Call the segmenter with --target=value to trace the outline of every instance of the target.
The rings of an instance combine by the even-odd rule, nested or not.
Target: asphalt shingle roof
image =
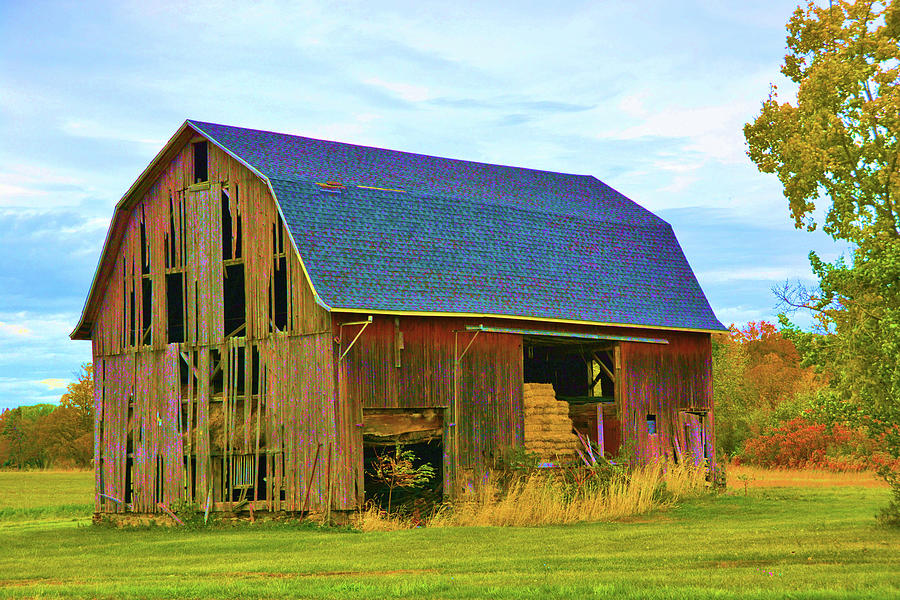
[[[591,176],[573,175],[449,159],[192,121],[191,125],[268,177],[320,299],[333,308],[491,314],[693,329],[724,329],[713,313],[668,223]],[[325,192],[316,183],[334,179],[347,186],[338,193]],[[377,190],[370,187],[400,189],[404,192]]]

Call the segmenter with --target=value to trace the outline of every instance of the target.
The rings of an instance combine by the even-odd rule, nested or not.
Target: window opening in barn
[[[184,274],[180,272],[174,272],[165,275],[166,289],[167,319],[167,337],[168,343],[176,343],[184,342]]]
[[[224,267],[223,288],[224,332],[227,337],[239,335],[246,325],[246,313],[244,279],[244,264],[231,264]]]
[[[366,499],[387,508],[389,497],[392,509],[406,506],[411,510],[419,509],[423,512],[443,501],[444,423],[444,410],[432,408],[412,408],[408,409],[364,409],[363,426],[364,495]],[[398,449],[402,459],[409,458],[408,468],[417,470],[427,463],[433,471],[433,476],[416,487],[392,487],[385,476],[379,476],[379,465],[389,465],[397,460]],[[410,451],[412,455],[402,455]]]
[[[242,258],[242,229],[238,203],[232,200],[229,190],[223,190],[221,194],[222,238],[222,258],[227,261]],[[238,187],[234,186],[234,199],[236,200]]]
[[[206,141],[192,143],[193,151],[193,168],[194,176],[193,183],[199,183],[208,181],[208,146]]]
[[[646,418],[647,427],[648,435],[657,435],[657,423],[655,414],[648,414]]]

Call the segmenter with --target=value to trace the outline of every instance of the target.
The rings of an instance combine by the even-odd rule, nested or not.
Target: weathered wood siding
[[[714,465],[714,433],[712,387],[711,343],[709,334],[660,331],[647,334],[670,340],[668,345],[633,343],[621,343],[620,364],[621,387],[618,398],[625,440],[634,440],[638,454],[644,460],[665,456],[672,457],[676,446],[684,453],[688,453],[690,440],[685,439],[685,419],[679,417],[680,412],[691,410],[704,413],[706,453]],[[656,415],[656,435],[648,435],[647,415]]]
[[[376,316],[345,358],[346,388],[352,405],[364,408],[444,408],[448,411],[445,428],[445,451],[452,457],[457,454],[452,447],[456,437],[452,427],[458,428],[458,465],[445,461],[445,475],[456,468],[478,473],[492,466],[506,447],[523,444],[522,388],[522,336],[490,333],[480,333],[460,361],[458,397],[459,415],[452,415],[454,400],[454,332],[458,330],[458,353],[462,354],[474,334],[463,330],[479,321],[448,318]],[[359,320],[361,315],[342,317],[345,322]],[[344,338],[352,337],[345,331]]]
[[[254,471],[266,471],[265,483],[256,481],[247,500],[265,496],[265,508],[299,510],[309,489],[309,509],[322,510],[329,495],[329,476],[334,508],[353,507],[350,462],[343,449],[351,430],[344,401],[335,397],[334,354],[330,315],[317,304],[267,187],[258,177],[212,144],[208,145],[208,182],[192,185],[193,158],[189,129],[153,176],[136,190],[120,244],[110,249],[101,266],[103,293],[91,330],[95,363],[97,511],[123,511],[128,496],[134,511],[158,511],[158,504],[184,499],[225,509],[236,494],[230,474],[250,460]],[[244,272],[245,328],[226,338],[223,283],[227,268],[241,266]],[[166,275],[183,276],[183,342],[171,342],[167,316]],[[280,269],[286,269],[286,314],[280,327],[276,326],[275,280]],[[232,216],[231,251],[223,257],[222,208]],[[142,290],[149,285],[152,301],[145,307]],[[241,256],[236,260],[238,222],[241,229]]]

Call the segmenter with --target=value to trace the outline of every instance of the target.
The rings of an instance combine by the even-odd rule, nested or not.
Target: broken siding
[[[193,184],[192,146],[185,140],[156,179],[144,187],[130,212],[120,244],[104,260],[112,261],[92,333],[97,382],[96,389],[97,423],[95,449],[98,511],[123,511],[127,496],[135,511],[156,511],[159,503],[185,498],[202,504],[234,500],[236,473],[246,468],[271,474],[262,486],[255,480],[248,501],[265,496],[268,508],[301,509],[301,491],[310,493],[309,508],[320,509],[328,496],[327,474],[332,473],[336,508],[346,506],[347,475],[342,471],[336,423],[346,432],[349,424],[334,415],[333,354],[329,315],[317,305],[266,185],[242,165],[210,144],[207,183]],[[244,325],[226,338],[223,281],[227,284],[229,272],[243,269]],[[166,277],[182,277],[180,315],[168,315]],[[315,479],[310,474],[319,443],[322,447]],[[223,213],[232,225],[223,238]],[[324,465],[331,448],[332,468]],[[183,337],[183,342],[170,343],[170,337]]]

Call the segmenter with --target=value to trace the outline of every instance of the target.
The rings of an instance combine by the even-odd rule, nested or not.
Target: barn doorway
[[[391,508],[414,517],[418,514],[423,515],[443,500],[444,460],[444,432],[445,408],[365,408],[363,412],[363,445],[364,499],[386,510],[390,502]],[[409,467],[418,470],[424,465],[429,465],[433,473],[429,480],[414,487],[400,485],[398,481],[378,476],[378,465],[397,460],[399,452],[401,461],[409,458]]]
[[[580,338],[543,335],[523,335],[523,373],[526,386],[525,402],[526,426],[526,448],[528,444],[528,433],[536,429],[529,426],[527,419],[539,409],[528,406],[530,397],[528,384],[551,384],[556,400],[566,402],[573,430],[588,440],[608,458],[618,455],[622,447],[623,437],[617,397],[617,371],[616,367],[617,343],[603,340],[588,340]],[[538,440],[535,447],[541,446]]]

